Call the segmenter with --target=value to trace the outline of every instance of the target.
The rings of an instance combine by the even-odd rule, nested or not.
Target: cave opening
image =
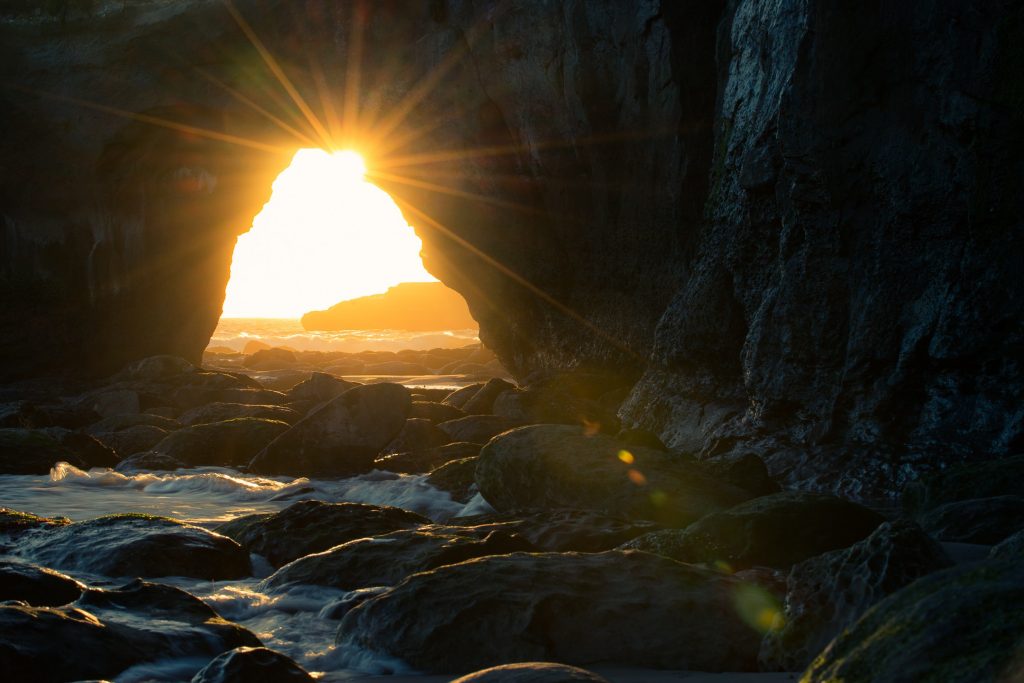
[[[208,354],[250,353],[275,346],[295,351],[354,351],[463,346],[477,341],[478,327],[461,295],[439,282],[424,266],[420,252],[423,244],[392,197],[367,179],[366,162],[357,151],[304,148],[296,151],[289,165],[274,179],[270,199],[254,218],[250,229],[238,237],[233,254],[220,320],[207,349]]]

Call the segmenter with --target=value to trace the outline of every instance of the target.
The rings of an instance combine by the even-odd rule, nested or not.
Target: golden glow
[[[633,454],[626,450],[620,450],[618,454],[618,459],[622,462],[626,464],[633,464],[635,461]]]
[[[331,154],[321,149],[301,149],[274,182],[271,199],[253,221],[252,229],[239,237],[235,249],[222,317],[296,318],[309,311],[327,308],[340,301],[382,292],[397,283],[436,281],[424,268],[419,255],[421,243],[388,193],[365,181],[366,166],[361,156],[352,150]]]

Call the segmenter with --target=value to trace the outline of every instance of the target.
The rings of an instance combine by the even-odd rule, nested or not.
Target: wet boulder
[[[301,419],[301,415],[296,411],[288,407],[280,405],[267,405],[236,403],[215,402],[196,407],[181,414],[179,418],[181,425],[189,426],[201,424],[220,422],[240,418],[253,418],[273,420],[293,424]]]
[[[177,588],[135,580],[117,589],[109,590],[88,589],[76,602],[64,607],[31,607],[24,605],[0,605],[0,667],[7,680],[53,682],[88,679],[113,679],[130,666],[166,659],[170,653],[179,658],[206,659],[239,646],[259,647],[262,643],[248,630],[223,619],[202,601]]]
[[[191,683],[312,683],[316,680],[304,670],[292,659],[278,652],[262,647],[239,647],[217,656],[191,679]]]
[[[476,391],[461,407],[464,412],[470,415],[492,414],[495,401],[500,395],[515,388],[514,384],[499,378],[492,378]]]
[[[179,460],[191,466],[205,465],[235,467],[245,465],[271,441],[288,431],[289,425],[281,421],[256,418],[237,418],[219,422],[192,425],[173,432],[153,447],[153,451]]]
[[[21,601],[34,606],[60,606],[77,600],[85,588],[84,584],[68,576],[53,570],[24,562],[9,560],[0,560],[0,601]]]
[[[122,459],[138,453],[150,450],[168,436],[169,432],[163,428],[152,425],[139,424],[116,431],[95,433],[94,438],[120,455]]]
[[[834,681],[865,681],[969,683],[1015,680],[1020,672],[1021,640],[1024,630],[1024,565],[1018,557],[956,566],[921,578],[879,602],[859,620],[840,634],[810,665],[801,677],[801,683],[824,683]]]
[[[870,536],[848,548],[826,553],[797,564],[788,576],[782,627],[768,632],[761,646],[760,661],[763,670],[797,671],[805,669],[830,641],[855,622],[872,606],[921,577],[951,566],[952,562],[940,546],[913,522],[903,519],[881,524]]]
[[[430,471],[426,481],[432,486],[447,492],[454,501],[466,503],[475,495],[477,489],[475,479],[475,474],[479,456],[475,456],[447,462]]]
[[[404,426],[411,402],[408,389],[398,384],[381,383],[358,386],[349,390],[315,410],[264,448],[250,463],[250,470],[262,474],[280,474],[296,476],[340,476],[362,473],[372,469],[374,459],[383,447],[395,437]]]
[[[49,473],[51,467],[59,461],[68,462],[77,467],[86,469],[90,466],[71,449],[62,444],[60,440],[42,430],[18,428],[0,429],[0,474],[40,475]]]
[[[592,429],[613,434],[619,430],[620,422],[613,412],[606,409],[597,401],[579,397],[553,386],[538,389],[534,388],[506,391],[495,399],[492,409],[495,414],[522,424],[533,424],[537,423],[550,424],[585,425]]]
[[[465,417],[441,423],[436,427],[448,435],[450,441],[455,442],[459,441],[463,442],[486,443],[493,437],[523,424],[522,422],[495,415],[470,415]]]
[[[395,532],[377,537],[356,539],[322,552],[302,557],[282,567],[261,584],[261,589],[279,589],[295,584],[309,584],[333,587],[348,591],[375,586],[394,585],[411,574],[484,556],[536,550],[526,539],[509,531],[497,530],[481,534],[472,529],[453,527],[432,526]]]
[[[760,634],[742,621],[733,602],[740,582],[730,577],[644,553],[611,552],[596,554],[516,554],[485,557],[414,574],[390,590],[360,604],[345,615],[336,637],[340,647],[359,647],[401,659],[422,672],[464,673],[495,664],[548,660],[580,665],[606,660],[626,664],[706,671],[754,671]]]
[[[55,525],[32,530],[21,536],[14,551],[19,556],[50,567],[71,571],[82,571],[111,576],[136,576],[147,577],[180,576],[212,580],[236,579],[250,575],[251,569],[248,553],[232,539],[170,518],[138,514],[118,514],[62,525]]]
[[[293,351],[282,348],[270,348],[259,350],[244,359],[243,364],[246,368],[257,370],[268,370],[286,368],[293,366],[298,362],[296,355]]]
[[[116,471],[126,474],[132,474],[147,470],[164,471],[171,471],[188,467],[184,462],[164,454],[151,451],[145,451],[130,456],[120,461],[115,468]]]
[[[492,667],[460,677],[451,683],[608,683],[607,679],[587,670],[562,664],[546,662],[522,662]]]
[[[552,509],[539,512],[508,514],[494,513],[451,518],[448,523],[456,525],[513,531],[526,538],[541,550],[553,552],[600,552],[614,549],[626,542],[660,528],[656,523],[643,520],[633,520],[586,510],[562,509]]]
[[[800,561],[828,551],[846,547],[867,537],[885,520],[880,514],[853,502],[832,495],[800,492],[782,492],[749,500],[734,507],[708,515],[683,529],[667,529],[653,532],[625,544],[625,548],[648,551],[684,562],[696,563],[723,564],[735,570],[759,566],[785,569]]]
[[[108,417],[91,424],[83,431],[88,434],[95,435],[116,432],[139,426],[147,426],[156,427],[166,431],[172,431],[181,427],[181,423],[177,420],[150,413],[138,413],[136,414],[125,414]]]
[[[355,503],[330,503],[308,500],[295,503],[277,513],[249,515],[225,523],[217,527],[217,532],[234,539],[249,551],[264,556],[274,567],[279,567],[298,558],[327,549],[354,539],[381,535],[430,523],[429,519],[399,508]]]
[[[413,400],[409,416],[412,418],[417,418],[426,419],[435,424],[460,418],[467,416],[464,412],[458,408],[437,402],[420,400]]]
[[[936,507],[919,517],[920,524],[927,532],[940,541],[949,542],[995,545],[1024,528],[1024,496],[997,496],[989,498],[977,498],[951,502]]]
[[[484,385],[483,383],[475,383],[453,391],[441,400],[442,404],[461,409]],[[441,374],[444,374],[443,369]]]
[[[388,454],[427,450],[445,445],[452,441],[448,434],[440,429],[428,420],[420,418],[408,418],[400,431],[384,448],[383,453]]]
[[[319,403],[331,400],[348,390],[359,385],[327,373],[319,372],[313,372],[305,379],[299,382],[289,389],[287,393],[289,401],[310,401]]]
[[[51,518],[39,516],[31,513],[17,511],[10,508],[0,507],[0,537],[7,539],[16,539],[26,532],[53,528],[71,524],[70,520],[64,517]]]
[[[482,448],[481,443],[455,442],[433,448],[382,455],[375,459],[374,466],[379,469],[402,473],[419,473],[428,472],[439,466],[451,461],[463,458],[477,456]]]
[[[727,508],[750,497],[749,493],[716,479],[693,463],[660,451],[635,447],[627,448],[613,437],[588,433],[578,427],[559,425],[535,425],[513,430],[494,439],[482,449],[475,478],[482,496],[500,513],[529,509],[573,508],[638,519],[654,520],[669,526],[682,526],[713,512]]]

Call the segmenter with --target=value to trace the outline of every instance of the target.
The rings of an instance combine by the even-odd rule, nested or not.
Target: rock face
[[[902,520],[882,524],[867,538],[848,548],[829,552],[796,565],[788,577],[782,628],[767,633],[761,647],[760,661],[763,670],[799,671],[806,668],[831,640],[852,624],[873,605],[921,577],[950,566],[951,562],[940,546],[912,522]]]
[[[391,287],[383,294],[368,296],[341,302],[324,311],[309,312],[302,316],[302,325],[307,330],[396,329],[428,331],[476,328],[477,324],[470,314],[465,301],[458,293],[440,283],[418,282],[404,283]]]
[[[353,387],[317,409],[269,444],[253,458],[250,467],[252,471],[263,474],[284,474],[300,476],[324,476],[354,474],[372,470],[374,457],[403,429],[411,404],[409,390],[398,384],[383,383]]]
[[[705,671],[752,671],[760,635],[741,620],[732,601],[740,581],[644,553],[611,552],[598,554],[516,554],[482,558],[414,575],[392,589],[359,605],[346,615],[338,631],[338,645],[363,647],[398,657],[420,671],[452,673],[471,671],[487,665],[519,661],[549,660],[581,665],[599,661]]]
[[[1020,446],[1022,316],[1016,280],[1024,264],[1020,227],[1024,198],[1017,190],[1024,140],[1019,79],[1023,19],[1018,8],[984,0],[914,0],[863,7],[781,0],[622,3],[617,1],[372,3],[354,22],[350,4],[323,5],[315,0],[237,0],[236,8],[319,118],[340,107],[354,31],[374,35],[375,50],[361,53],[358,101],[381,112],[376,129],[354,131],[377,154],[375,182],[396,197],[423,240],[425,264],[464,296],[487,344],[520,380],[536,370],[597,369],[640,380],[624,408],[626,423],[657,433],[669,446],[693,452],[738,448],[758,453],[786,482],[864,496],[891,495],[920,473],[957,461],[1007,454]],[[9,3],[2,11],[0,81],[13,85],[0,98],[11,140],[0,153],[3,255],[0,259],[0,377],[64,370],[107,372],[134,358],[170,352],[198,362],[218,318],[234,242],[266,201],[273,180],[297,148],[334,142],[294,135],[277,126],[281,97],[262,68],[238,69],[235,56],[253,48],[221,3],[142,4],[102,0],[66,4],[63,17]],[[168,67],[168,44],[181,59]]]
[[[277,513],[244,516],[221,525],[217,528],[218,532],[236,540],[250,552],[261,554],[275,567],[279,567],[305,555],[322,551],[357,538],[375,536],[430,523],[427,518],[399,508],[353,503],[325,503],[318,501],[300,501]]]
[[[557,425],[535,425],[514,430],[495,438],[482,449],[476,471],[476,481],[484,498],[499,512],[537,508],[575,508],[616,515],[660,521],[672,526],[683,526],[709,513],[724,509],[751,496],[740,489],[716,480],[694,464],[661,451],[632,447],[627,452],[622,443],[603,435],[587,435],[577,427]]]
[[[783,492],[750,500],[727,510],[707,515],[683,529],[671,529],[652,532],[628,543],[624,547],[652,552],[684,562],[697,563],[724,563],[733,570],[761,566],[785,569],[800,561],[825,552],[850,545],[868,536],[885,520],[881,515],[855,503],[832,496],[806,493]]]
[[[120,514],[64,525],[36,528],[19,537],[15,550],[18,555],[57,569],[74,570],[113,576],[136,576],[147,577],[180,576],[214,580],[234,579],[247,576],[252,572],[248,554],[233,540],[198,527],[167,518],[136,514]]]
[[[805,671],[800,683],[822,683],[835,680],[904,682],[919,681],[959,683],[1012,680],[1020,674],[1021,634],[1024,630],[1024,612],[1019,607],[1024,597],[1024,567],[1017,557],[1006,561],[983,562],[956,567],[922,578],[884,600],[838,637]]]

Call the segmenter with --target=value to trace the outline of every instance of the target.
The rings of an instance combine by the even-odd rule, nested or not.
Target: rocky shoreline
[[[669,449],[653,434],[621,427],[616,414],[624,392],[592,375],[549,375],[518,386],[495,376],[452,391],[346,379],[310,365],[310,357],[263,351],[250,357],[212,359],[223,369],[202,368],[170,355],[145,359],[78,393],[45,397],[39,392],[0,405],[0,475],[43,475],[58,463],[124,475],[224,466],[249,476],[346,478],[383,470],[418,477],[475,513],[435,520],[395,506],[304,499],[300,488],[278,512],[249,514],[209,528],[170,517],[129,512],[75,521],[4,508],[0,513],[0,665],[11,681],[132,680],[265,681],[313,680],[302,666],[179,585],[183,579],[216,582],[244,581],[269,601],[316,586],[319,627],[333,630],[336,655],[349,671],[372,659],[374,673],[443,674],[461,681],[605,681],[600,675],[556,665],[724,672],[803,672],[800,681],[977,681],[1019,675],[1023,618],[1024,457],[948,470],[907,487],[899,510],[879,509],[832,495],[782,489],[756,454],[699,460],[693,454]],[[544,665],[471,673],[514,662],[549,662]],[[394,363],[423,364],[430,351]]]

